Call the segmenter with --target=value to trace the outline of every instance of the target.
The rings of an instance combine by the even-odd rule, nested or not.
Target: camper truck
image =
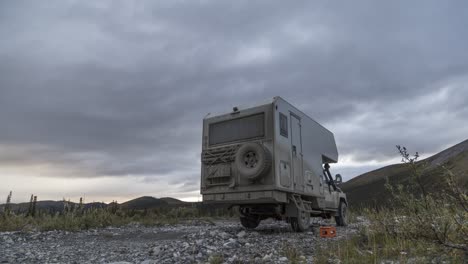
[[[239,209],[241,225],[249,229],[256,228],[263,219],[272,218],[288,221],[294,231],[301,232],[309,227],[310,217],[335,218],[337,226],[344,226],[347,222],[347,209],[348,203],[345,195],[338,186],[342,179],[338,173],[333,180],[330,170],[330,164],[338,162],[338,153],[333,133],[280,97],[275,97],[268,102],[251,107],[234,107],[230,112],[220,115],[208,116],[203,119],[202,151],[201,158],[201,192],[204,202],[224,203]]]

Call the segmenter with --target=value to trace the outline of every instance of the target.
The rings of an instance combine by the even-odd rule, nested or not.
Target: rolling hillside
[[[358,206],[379,205],[388,201],[389,193],[385,188],[386,178],[393,184],[398,183],[405,184],[409,178],[409,169],[403,164],[395,164],[365,173],[350,180],[344,183],[340,186],[346,193],[351,206]],[[439,165],[443,165],[452,170],[455,174],[462,185],[468,188],[468,139],[462,142],[424,160],[419,161],[418,164],[424,163],[426,167],[423,178],[423,183],[429,190],[433,190],[438,187],[443,179],[443,170]]]
[[[166,202],[167,204],[172,205],[185,205],[190,203],[186,202],[170,197],[161,197],[163,198],[158,198],[161,200]]]
[[[168,207],[169,204],[163,200],[148,196],[143,196],[120,204],[120,208],[121,207],[125,209],[133,209],[137,210],[150,209],[165,207]]]
[[[190,205],[190,203],[184,202],[174,198],[167,197],[158,199],[153,197],[148,196],[145,196],[127,201],[118,205],[121,209],[136,210],[153,209],[160,208],[177,207]],[[37,201],[36,208],[41,211],[52,212],[60,212],[64,210],[64,201],[50,201],[46,200],[44,201]],[[29,202],[23,203],[12,203],[11,207],[14,212],[18,212],[22,213],[27,212],[29,207]],[[93,202],[91,203],[85,203],[84,206],[85,209],[92,208],[105,208],[113,203],[108,204],[97,202]],[[69,202],[69,206],[73,207],[77,207],[79,205],[77,203]],[[0,212],[2,212],[5,204],[0,204]]]

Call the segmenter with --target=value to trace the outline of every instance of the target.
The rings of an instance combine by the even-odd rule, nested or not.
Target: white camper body
[[[256,226],[261,220],[268,217],[283,218],[291,222],[294,230],[302,231],[305,225],[299,221],[306,221],[310,215],[326,217],[336,216],[344,218],[347,203],[345,194],[338,188],[328,169],[329,164],[338,162],[338,153],[333,133],[280,97],[275,97],[272,101],[252,107],[243,108],[237,107],[228,113],[205,118],[203,124],[201,191],[204,202],[221,202],[240,206],[242,224],[249,228]]]

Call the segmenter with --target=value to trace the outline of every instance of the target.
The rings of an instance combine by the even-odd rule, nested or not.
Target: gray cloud
[[[67,171],[66,177],[90,177],[139,175],[150,181],[161,181],[186,184],[178,190],[194,190],[198,183],[201,120],[206,113],[225,111],[235,105],[254,103],[279,94],[331,129],[336,135],[341,156],[356,163],[369,161],[384,162],[395,157],[394,144],[403,144],[422,153],[433,153],[449,145],[466,139],[468,111],[464,100],[468,97],[468,55],[465,51],[468,41],[465,32],[467,10],[465,2],[457,4],[435,1],[421,3],[402,1],[383,3],[364,1],[337,4],[331,3],[251,1],[224,2],[218,1],[105,1],[93,2],[71,1],[51,1],[46,5],[31,1],[3,1],[0,5],[0,107],[0,166],[10,164],[53,164]],[[344,173],[356,174],[370,167],[362,165],[361,170],[343,168]]]

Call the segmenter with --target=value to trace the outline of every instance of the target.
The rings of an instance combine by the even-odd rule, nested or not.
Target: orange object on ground
[[[325,238],[331,238],[336,236],[336,227],[332,226],[321,226],[320,229],[320,237]]]

